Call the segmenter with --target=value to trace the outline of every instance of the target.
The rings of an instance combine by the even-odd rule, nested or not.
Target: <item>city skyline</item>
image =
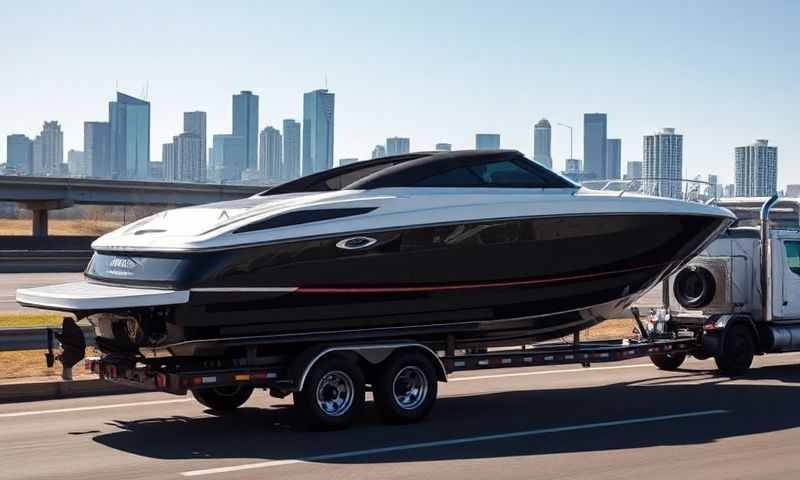
[[[739,1],[677,2],[656,17],[649,6],[621,0],[615,8],[591,8],[590,2],[543,6],[534,4],[465,5],[454,2],[413,3],[391,18],[369,3],[256,5],[233,0],[222,17],[212,4],[177,1],[163,9],[148,1],[125,8],[105,8],[98,1],[40,5],[34,2],[8,4],[4,13],[14,19],[0,33],[4,62],[13,74],[0,78],[3,115],[0,119],[0,136],[18,133],[35,136],[44,120],[58,120],[64,132],[64,149],[82,149],[83,121],[106,119],[105,102],[118,90],[139,96],[144,89],[151,104],[151,159],[181,128],[182,112],[197,110],[208,112],[208,133],[230,132],[230,94],[248,88],[262,97],[258,126],[278,125],[283,118],[302,119],[302,93],[328,86],[338,97],[334,158],[368,158],[374,145],[396,132],[412,138],[415,149],[432,149],[437,142],[446,141],[456,149],[473,145],[475,132],[500,132],[505,148],[515,148],[530,156],[532,125],[543,116],[552,122],[552,167],[560,172],[569,153],[569,131],[555,126],[556,122],[575,126],[575,157],[582,152],[582,113],[596,111],[609,113],[610,136],[623,139],[622,162],[641,160],[641,136],[667,124],[684,133],[685,177],[716,171],[722,183],[733,183],[732,151],[755,138],[768,138],[782,149],[778,184],[796,183],[800,175],[800,141],[793,132],[794,102],[800,91],[793,72],[800,70],[800,56],[794,48],[800,3],[775,1],[760,5]],[[668,62],[652,63],[653,44],[675,53]],[[743,60],[758,57],[759,69],[742,69]],[[470,35],[477,24],[487,27],[487,35]],[[0,162],[6,159],[5,142],[0,142]],[[279,19],[264,29],[263,18]],[[425,15],[412,15],[424,6]],[[299,24],[308,35],[298,35]],[[264,45],[270,45],[264,62]]]

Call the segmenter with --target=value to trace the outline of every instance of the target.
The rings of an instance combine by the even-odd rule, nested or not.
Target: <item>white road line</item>
[[[86,411],[107,409],[131,407],[176,403],[192,401],[192,398],[181,398],[179,399],[161,400],[113,404],[79,407],[56,409],[33,411],[28,411],[5,413],[0,413],[0,418],[40,415],[55,413],[62,413]]]
[[[181,476],[192,477],[226,473],[298,464],[312,462],[316,462],[387,453],[466,444],[548,434],[595,429],[618,426],[647,423],[728,413],[728,410],[707,410],[677,414],[636,418],[623,420],[600,422],[569,426],[512,432],[459,438],[447,440],[416,443],[369,449],[358,450],[293,459],[278,460],[231,466],[181,472]]]

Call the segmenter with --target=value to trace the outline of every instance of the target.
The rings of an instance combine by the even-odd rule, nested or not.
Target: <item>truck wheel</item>
[[[657,355],[650,355],[651,362],[659,369],[667,371],[673,371],[678,369],[686,359],[687,355],[685,352],[679,352],[675,353],[669,353]]]
[[[213,410],[224,412],[234,410],[244,404],[249,398],[253,391],[253,387],[240,385],[236,386],[209,388],[202,388],[194,389],[192,392],[196,400],[203,405]]]
[[[356,364],[343,358],[335,356],[329,356],[322,359],[313,366],[307,376],[302,391],[293,393],[293,399],[298,419],[303,427],[310,430],[331,430],[347,428],[351,425],[355,415],[362,410],[365,396],[365,384],[363,374]]]
[[[397,353],[385,361],[379,368],[379,372],[373,390],[373,395],[377,409],[385,421],[389,423],[411,423],[422,419],[429,413],[435,402],[437,394],[438,380],[435,368],[428,356],[418,351],[407,351]]]
[[[749,328],[744,325],[735,325],[725,335],[722,347],[721,352],[715,355],[715,361],[719,371],[725,375],[732,376],[736,376],[744,374],[749,368],[752,362],[755,348],[754,344],[754,340]]]

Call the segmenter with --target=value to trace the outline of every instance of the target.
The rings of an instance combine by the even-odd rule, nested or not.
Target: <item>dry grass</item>
[[[13,311],[9,312],[0,312],[0,328],[21,327],[33,327],[60,326],[64,314],[57,313],[31,312],[20,311],[22,312]]]
[[[633,336],[633,330],[636,322],[631,318],[625,319],[616,319],[608,320],[583,332],[581,336],[585,339],[598,340],[617,338],[628,338]]]
[[[46,368],[45,350],[37,350],[33,351],[24,351],[0,352],[0,379],[51,376],[60,375],[59,364],[52,368]]]
[[[122,225],[122,222],[116,221],[89,219],[49,219],[48,224],[49,235],[81,236],[99,236],[115,229]],[[0,219],[0,235],[28,236],[32,234],[32,221],[29,219]]]

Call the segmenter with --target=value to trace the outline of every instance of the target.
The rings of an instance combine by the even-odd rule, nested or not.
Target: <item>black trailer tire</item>
[[[687,354],[684,352],[677,352],[675,353],[670,353],[654,355],[650,355],[651,362],[660,370],[671,371],[677,370],[687,358]]]
[[[365,382],[363,374],[357,364],[345,358],[333,354],[320,360],[312,367],[307,376],[301,391],[292,393],[298,422],[302,428],[309,430],[335,430],[347,428],[351,425],[355,416],[362,411],[365,398]]]
[[[436,369],[429,356],[419,351],[410,350],[398,352],[382,363],[379,367],[373,390],[375,404],[382,418],[388,423],[400,424],[417,422],[427,416],[433,407],[437,396],[438,379]]]
[[[244,404],[249,398],[253,391],[253,387],[241,385],[236,386],[203,388],[191,390],[196,400],[203,405],[215,411],[225,412],[234,410]]]
[[[721,350],[715,357],[715,361],[718,368],[721,373],[728,376],[738,376],[747,372],[752,362],[755,351],[755,344],[753,336],[749,328],[745,325],[740,324],[732,326],[729,331],[725,333]]]

